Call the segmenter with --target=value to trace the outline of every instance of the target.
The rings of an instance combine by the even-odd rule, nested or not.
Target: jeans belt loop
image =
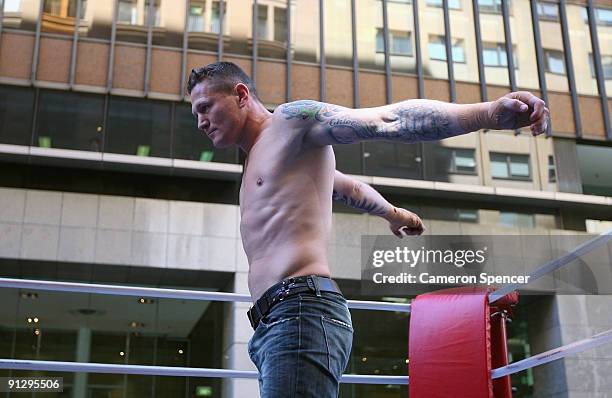
[[[315,293],[317,297],[321,297],[321,293],[318,278],[317,276],[308,276],[307,281],[307,283],[310,289],[315,291]]]

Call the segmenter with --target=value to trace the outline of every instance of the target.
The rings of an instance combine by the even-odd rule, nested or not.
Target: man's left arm
[[[357,143],[362,141],[381,140],[409,143],[425,141],[439,140],[483,129],[515,129],[530,126],[533,136],[547,131],[549,112],[543,101],[529,92],[520,91],[508,94],[494,101],[471,104],[457,104],[425,99],[413,99],[374,108],[351,109],[314,101],[298,101],[281,105],[275,113],[283,117],[288,125],[297,130],[304,132],[304,142],[315,146]]]
[[[407,235],[420,235],[425,230],[421,219],[415,214],[405,209],[395,207],[391,204],[378,192],[373,188],[367,184],[356,180],[338,171],[335,171],[334,180],[334,184],[332,198],[362,212],[381,217],[388,221],[390,230],[397,236],[401,238],[403,233]]]

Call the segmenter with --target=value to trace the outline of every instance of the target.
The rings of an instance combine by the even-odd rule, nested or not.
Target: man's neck
[[[259,139],[262,132],[270,123],[272,115],[259,101],[253,101],[249,106],[250,108],[247,115],[242,136],[242,140],[237,145],[248,155],[255,144]]]

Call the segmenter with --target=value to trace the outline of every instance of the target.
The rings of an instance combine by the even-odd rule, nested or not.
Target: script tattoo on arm
[[[385,215],[388,210],[383,204],[372,201],[367,199],[366,197],[358,198],[351,197],[350,195],[333,190],[332,195],[332,199],[369,214],[381,216]]]
[[[437,101],[421,100],[403,101],[387,107],[378,113],[371,113],[366,116],[357,116],[356,112],[343,108],[315,101],[298,101],[283,105],[282,112],[287,120],[297,118],[304,120],[310,120],[319,124],[323,132],[330,138],[333,143],[346,144],[367,140],[385,140],[412,143],[422,141],[440,140],[460,133],[456,121],[454,122],[448,110]]]

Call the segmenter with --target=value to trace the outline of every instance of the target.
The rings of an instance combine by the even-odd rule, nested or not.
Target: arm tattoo
[[[369,201],[365,198],[357,199],[345,194],[343,194],[335,190],[333,190],[332,196],[333,200],[341,202],[349,206],[367,213],[372,215],[376,215],[381,216],[386,214],[386,209],[381,205],[371,201]]]
[[[403,106],[399,105],[390,110],[389,114],[379,123],[373,122],[369,123],[341,116],[329,119],[327,132],[336,142],[342,144],[351,143],[357,140],[385,140],[406,142],[411,143],[421,141],[439,140],[454,135],[448,115],[443,111],[431,106]]]
[[[342,108],[315,101],[303,100],[282,105],[282,111],[287,120],[297,118],[303,120],[310,119],[323,124],[325,133],[337,144],[349,144],[361,140],[386,140],[412,143],[422,141],[438,140],[456,135],[457,131],[453,127],[448,112],[440,108],[435,104],[413,104],[399,103],[387,110],[382,119],[377,118],[370,121],[354,118]]]
[[[330,117],[340,109],[334,106],[319,102],[310,100],[301,100],[282,105],[282,113],[286,115],[286,120],[297,118],[304,120],[311,118],[323,123],[325,119]]]

